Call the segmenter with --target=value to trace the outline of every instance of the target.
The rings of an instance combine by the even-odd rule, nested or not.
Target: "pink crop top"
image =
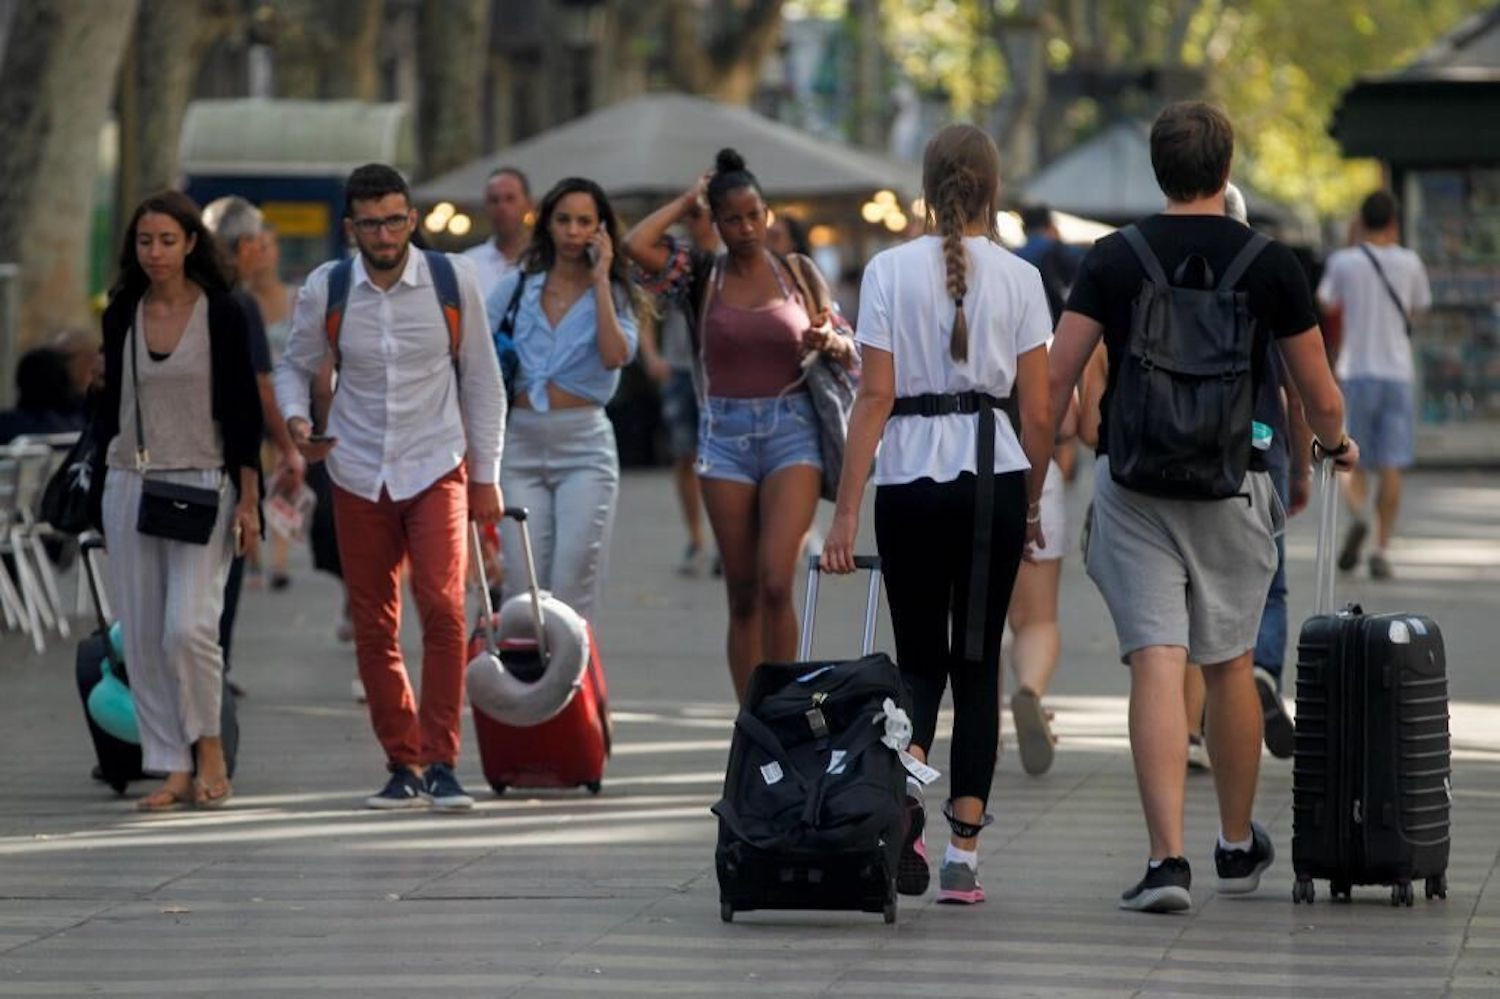
[[[788,294],[780,303],[762,308],[749,309],[730,306],[715,295],[704,325],[703,365],[707,383],[706,394],[712,397],[741,398],[770,398],[778,395],[801,376],[802,336],[810,324],[809,314],[796,294]]]

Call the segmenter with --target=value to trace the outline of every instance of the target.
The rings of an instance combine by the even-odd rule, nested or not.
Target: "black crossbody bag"
[[[143,479],[141,499],[137,519],[137,530],[145,535],[204,546],[209,542],[218,518],[220,502],[220,490],[154,480],[148,477],[149,453],[146,445],[140,403],[140,386],[137,361],[136,332],[133,326],[129,332],[136,441],[136,469]]]

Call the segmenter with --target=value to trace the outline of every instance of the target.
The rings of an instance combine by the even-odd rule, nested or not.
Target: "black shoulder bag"
[[[219,514],[220,490],[154,480],[148,477],[149,453],[146,446],[140,403],[140,386],[137,363],[136,330],[132,327],[129,332],[131,369],[136,437],[136,469],[143,479],[141,499],[137,519],[137,529],[141,534],[205,546],[210,540]]]

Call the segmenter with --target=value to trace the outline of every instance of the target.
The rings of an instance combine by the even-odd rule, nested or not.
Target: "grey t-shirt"
[[[179,343],[168,356],[159,361],[150,356],[144,336],[144,306],[139,304],[124,352],[119,419],[120,432],[109,445],[105,459],[109,468],[135,469],[137,438],[135,414],[136,380],[132,373],[132,349],[139,376],[140,407],[150,470],[218,469],[224,466],[222,435],[212,411],[211,354],[208,327],[208,298],[203,294],[195,306]]]

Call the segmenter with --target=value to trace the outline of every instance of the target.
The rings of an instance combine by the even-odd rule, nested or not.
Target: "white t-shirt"
[[[488,300],[490,294],[501,281],[517,269],[518,263],[507,258],[500,252],[493,239],[487,239],[483,242],[463,251],[461,255],[473,264],[483,297]]]
[[[1046,344],[1052,329],[1046,296],[1038,269],[984,237],[965,237],[968,265],[964,307],[969,326],[968,359],[960,365],[948,353],[955,306],[948,294],[942,242],[938,236],[924,236],[875,256],[866,267],[861,290],[857,342],[892,353],[897,397],[977,391],[1005,398],[1011,394],[1019,355]],[[905,483],[926,477],[942,483],[976,470],[976,414],[952,414],[938,417],[910,416],[891,417],[883,436],[874,479],[876,485]],[[995,472],[1001,473],[1031,468],[1008,418],[1001,412],[996,419]]]
[[[1338,378],[1376,378],[1411,382],[1414,377],[1411,346],[1404,320],[1362,247],[1347,247],[1330,254],[1318,290],[1318,297],[1325,303],[1343,308],[1343,338],[1337,365]],[[1416,253],[1398,245],[1377,245],[1366,243],[1410,316],[1425,310],[1431,306],[1431,292],[1425,268]]]

